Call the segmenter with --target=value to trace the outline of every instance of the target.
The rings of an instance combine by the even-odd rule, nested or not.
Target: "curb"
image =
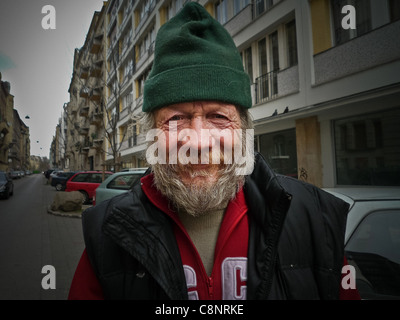
[[[47,208],[47,213],[52,214],[58,216],[74,218],[81,218],[82,214],[82,212],[86,210],[86,209],[91,206],[82,206],[82,210],[78,212],[76,211],[72,212],[68,212],[56,211],[51,210],[51,206],[50,204]]]

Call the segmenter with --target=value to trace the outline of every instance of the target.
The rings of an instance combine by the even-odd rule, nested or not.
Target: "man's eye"
[[[171,121],[178,121],[183,119],[183,117],[179,115],[175,115],[173,116],[168,120]]]
[[[216,119],[227,119],[227,117],[223,115],[219,114],[214,114],[212,117]]]

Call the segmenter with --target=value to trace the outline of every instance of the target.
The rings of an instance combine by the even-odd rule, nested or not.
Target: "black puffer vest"
[[[249,209],[249,237],[247,289],[247,299],[335,299],[339,297],[341,273],[344,255],[344,234],[348,204],[313,186],[291,178],[274,174],[261,155],[257,154],[255,167],[253,173],[247,177],[244,189],[246,201]],[[178,246],[174,236],[172,224],[169,217],[154,206],[143,193],[139,182],[133,187],[132,191],[104,202],[86,211],[83,215],[83,226],[86,248],[89,258],[102,287],[105,298],[114,299],[187,299],[186,283]]]

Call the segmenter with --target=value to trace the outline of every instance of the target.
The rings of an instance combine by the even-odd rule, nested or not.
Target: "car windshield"
[[[4,173],[0,173],[0,181],[6,181],[7,179],[6,180],[6,175]]]
[[[345,248],[347,259],[357,269],[356,278],[357,286],[362,298],[382,299],[393,298],[400,298],[400,210],[383,210],[374,212],[366,216],[354,232]]]
[[[135,175],[129,174],[125,175],[122,175],[118,176],[109,183],[108,182],[107,188],[111,189],[128,190],[129,190],[136,180],[137,180],[142,176],[139,174]]]

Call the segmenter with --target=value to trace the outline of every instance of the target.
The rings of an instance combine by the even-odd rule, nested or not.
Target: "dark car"
[[[69,178],[73,176],[76,172],[59,172],[54,176],[52,177],[51,182],[51,186],[54,186],[57,191],[64,191],[66,187],[66,184]]]
[[[4,172],[0,172],[0,196],[5,198],[8,199],[9,197],[9,196],[13,195],[14,187],[12,179]]]
[[[50,174],[54,171],[56,170],[54,169],[49,169],[44,172],[44,177],[45,175],[46,179],[49,179],[50,178]]]
[[[20,176],[18,171],[11,171],[10,174],[10,178],[13,179],[19,179],[20,177]]]

